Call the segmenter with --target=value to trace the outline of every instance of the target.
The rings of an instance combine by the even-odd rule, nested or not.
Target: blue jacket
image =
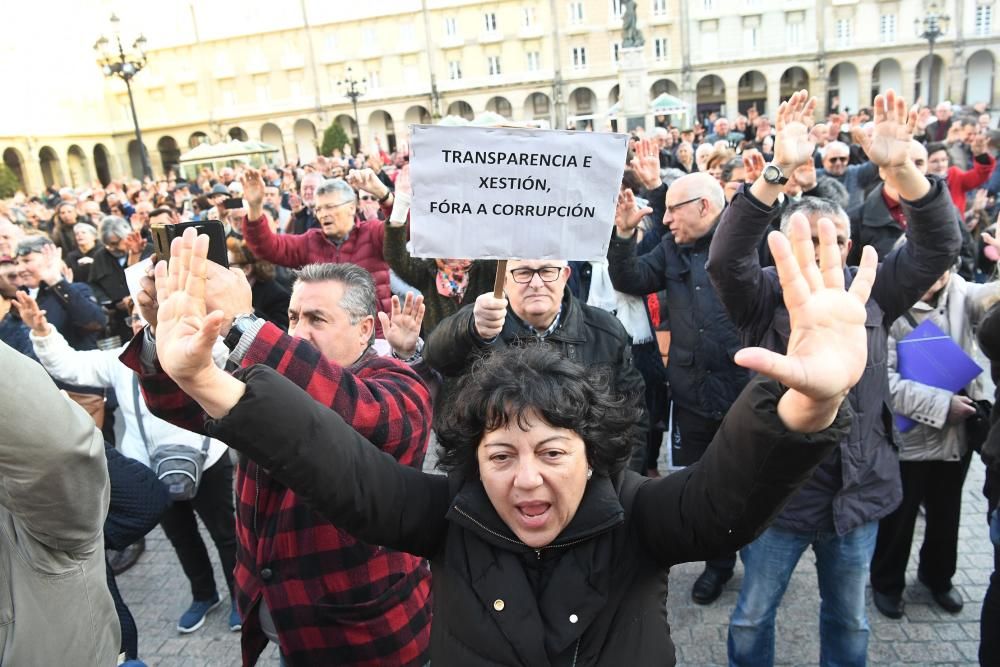
[[[53,286],[43,284],[40,288],[36,300],[40,309],[46,311],[46,316],[50,324],[58,330],[74,349],[81,350],[97,349],[97,339],[107,323],[107,317],[88,285],[84,283],[71,283],[64,280]]]
[[[825,176],[833,178],[845,186],[849,195],[848,209],[852,209],[863,204],[865,197],[865,190],[880,179],[877,164],[869,161],[861,164],[850,164],[843,175],[837,176],[830,174],[823,169],[817,169],[817,177]]]
[[[854,418],[849,435],[834,454],[820,465],[803,488],[789,502],[774,525],[797,531],[834,530],[841,535],[892,512],[902,498],[898,459],[894,449],[891,398],[888,381],[887,346],[889,329],[953,263],[962,245],[945,181],[933,177],[931,191],[917,202],[901,202],[910,224],[906,233],[910,241],[881,259],[867,306],[868,359],[863,376],[847,397]],[[756,247],[779,208],[765,206],[746,191],[737,194],[723,215],[710,250],[708,270],[719,296],[743,336],[743,343],[785,353],[791,327],[776,270],[760,267]],[[845,282],[850,285],[857,267],[845,267]]]

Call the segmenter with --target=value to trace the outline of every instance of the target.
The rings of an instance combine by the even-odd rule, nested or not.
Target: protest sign
[[[627,136],[622,134],[474,127],[451,127],[416,125],[411,128],[411,155],[410,172],[412,185],[411,228],[412,254],[418,257],[480,259],[542,259],[597,260],[606,257],[627,148]]]

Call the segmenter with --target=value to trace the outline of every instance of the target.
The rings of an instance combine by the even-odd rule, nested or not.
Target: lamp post
[[[917,37],[928,41],[929,47],[927,74],[927,105],[934,105],[933,92],[933,80],[934,50],[935,42],[947,32],[950,18],[947,14],[942,13],[936,2],[931,2],[926,16],[914,19],[914,26]]]
[[[348,67],[346,71],[346,75],[344,79],[338,82],[338,85],[342,86],[344,90],[344,95],[352,101],[354,118],[358,135],[357,139],[360,140],[360,125],[358,113],[357,102],[358,98],[364,95],[364,91],[362,88],[366,83],[365,77],[359,80],[352,78],[352,68]],[[360,149],[356,145],[355,150]]]
[[[120,19],[113,13],[111,17],[112,40],[102,35],[93,46],[98,55],[98,64],[106,77],[117,77],[124,81],[127,88],[134,130],[140,153],[143,176],[151,179],[152,173],[137,117],[130,80],[146,66],[147,58],[145,53],[146,39],[140,34],[127,52],[123,46],[120,31]]]

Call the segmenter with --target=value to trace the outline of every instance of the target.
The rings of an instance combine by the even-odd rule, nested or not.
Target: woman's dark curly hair
[[[449,401],[435,416],[435,429],[440,444],[438,467],[447,472],[455,471],[470,479],[478,476],[477,449],[485,433],[501,428],[512,422],[525,429],[531,412],[535,413],[551,426],[574,430],[584,442],[589,464],[598,475],[611,475],[622,469],[630,458],[634,437],[633,430],[642,413],[633,397],[620,395],[612,386],[613,374],[606,369],[586,368],[563,357],[549,345],[539,343],[504,349],[476,362],[470,372],[460,379]]]

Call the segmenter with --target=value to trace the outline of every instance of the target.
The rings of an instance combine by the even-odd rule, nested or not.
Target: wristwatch
[[[780,167],[772,163],[764,168],[762,175],[766,183],[778,185],[784,185],[789,181],[789,177],[785,176]]]
[[[391,356],[407,364],[412,364],[423,357],[424,341],[422,338],[418,338],[416,344],[414,353],[410,357],[406,358],[401,357],[396,353],[395,349],[391,349]]]
[[[226,346],[231,352],[235,349],[243,335],[258,319],[252,312],[247,314],[240,314],[235,317],[228,333],[224,340]]]

